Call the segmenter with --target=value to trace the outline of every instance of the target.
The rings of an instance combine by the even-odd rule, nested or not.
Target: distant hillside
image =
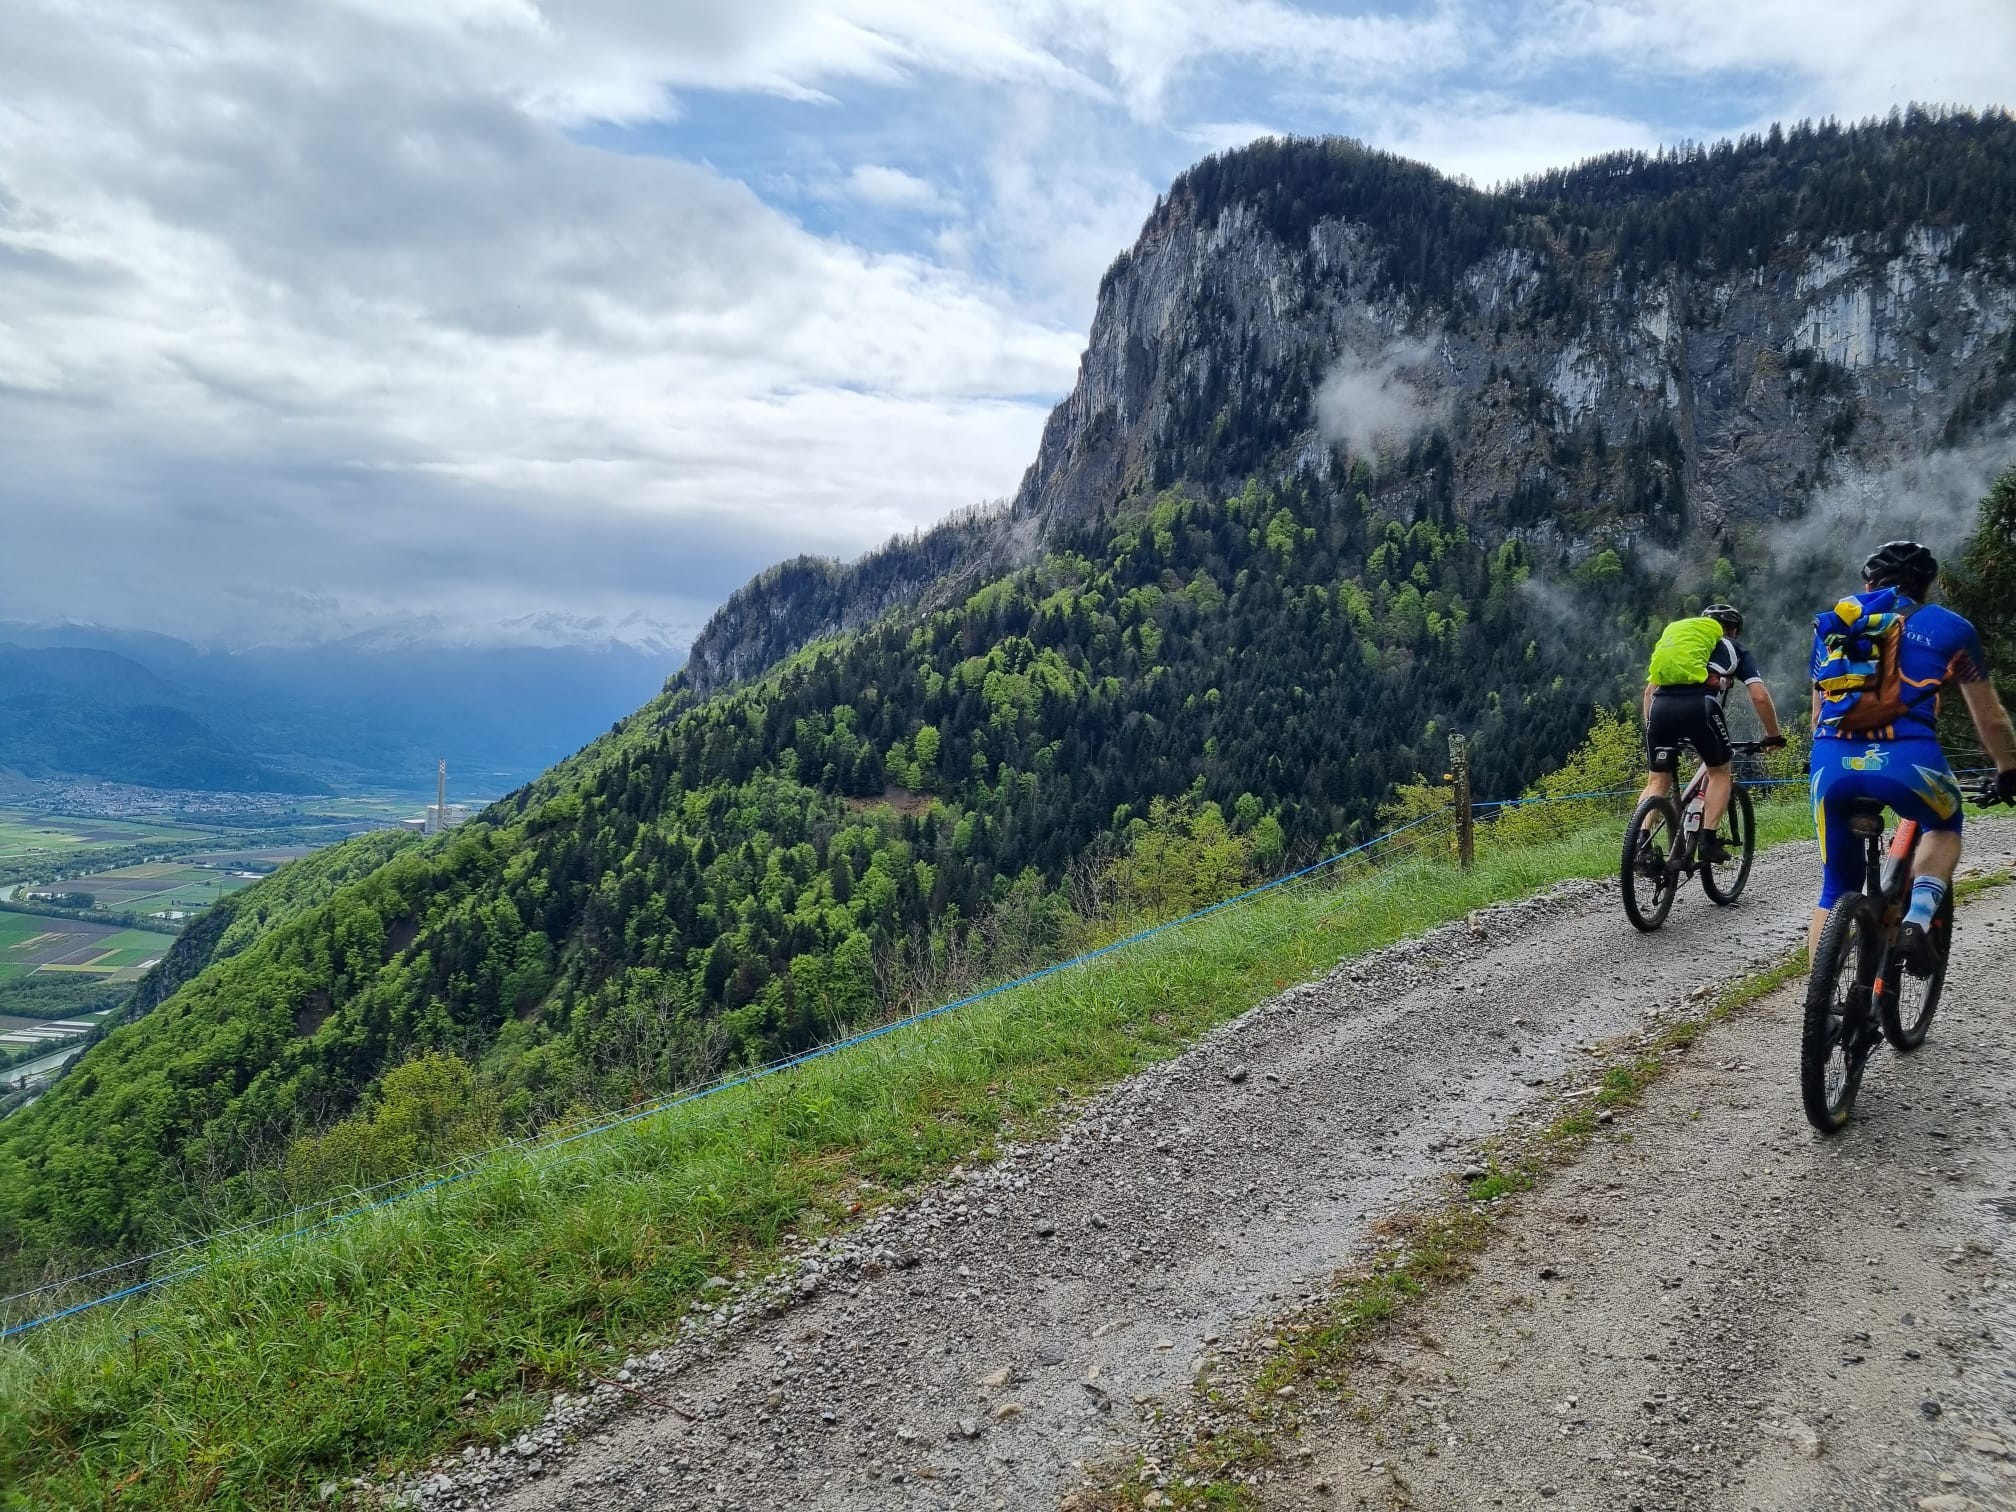
[[[928,531],[896,539],[850,563],[803,556],[770,567],[732,595],[713,616],[692,647],[679,683],[700,696],[762,671],[808,642],[864,627],[893,610],[917,605],[929,596],[942,597],[957,584],[992,565],[998,569],[1027,554],[1014,551],[1005,509],[966,509]]]
[[[266,765],[189,710],[202,699],[189,690],[171,685],[145,667],[114,653],[80,648],[31,649],[0,643],[0,766],[34,778],[76,776],[154,787],[261,792],[326,792],[320,779]]]
[[[655,693],[678,666],[677,656],[611,642],[558,646],[466,646],[385,635],[317,645],[211,653],[165,636],[88,627],[0,625],[0,704],[18,711],[0,734],[0,763],[33,776],[82,776],[149,786],[220,790],[318,792],[364,787],[431,793],[435,761],[446,758],[460,791],[504,791],[575,750]]]
[[[1480,790],[1510,793],[1561,761],[1601,705],[1627,696],[1658,623],[1716,593],[1789,617],[1853,558],[1820,531],[1840,480],[1933,462],[1967,471],[2007,433],[2016,392],[2016,123],[1997,114],[1794,131],[1671,158],[1613,157],[1490,196],[1348,143],[1268,143],[1208,161],[1181,180],[1105,280],[1079,385],[1056,413],[1012,513],[967,519],[848,568],[798,562],[763,576],[725,607],[670,690],[461,830],[400,852],[210,966],[90,1052],[46,1099],[0,1125],[0,1267],[140,1245],[197,1219],[275,1199],[285,1154],[332,1120],[371,1110],[386,1072],[423,1049],[460,1056],[510,1131],[809,1045],[886,1003],[1052,956],[1112,904],[1153,910],[1370,833],[1396,784],[1440,773],[1452,730],[1472,736]],[[1957,540],[1973,508],[1893,486],[1837,510],[1856,539],[1923,522]]]
[[[23,1018],[63,1018],[107,1008],[116,1012],[79,1042],[88,1048],[120,1025],[148,1014],[206,969],[231,957],[290,920],[326,902],[336,892],[418,841],[409,831],[375,831],[290,862],[271,875],[206,907],[171,943],[164,938],[165,951],[137,983],[123,984],[86,976],[57,977],[46,973],[0,981],[0,1011]],[[0,1113],[7,1111],[7,1101],[0,1098]]]

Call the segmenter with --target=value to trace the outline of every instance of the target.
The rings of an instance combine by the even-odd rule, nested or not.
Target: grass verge
[[[322,1485],[414,1465],[461,1442],[499,1443],[540,1416],[543,1391],[605,1368],[626,1349],[660,1339],[707,1278],[738,1266],[760,1267],[782,1236],[840,1223],[885,1192],[1053,1126],[1061,1103],[1179,1051],[1215,1025],[1344,959],[1568,878],[1609,876],[1616,863],[1617,823],[1609,821],[1550,842],[1487,853],[1469,874],[1425,859],[1322,887],[1288,888],[913,1029],[557,1151],[503,1153],[467,1179],[300,1238],[209,1248],[204,1272],[154,1294],[29,1333],[0,1353],[0,1490],[5,1506],[159,1508],[324,1505]],[[1766,840],[1802,834],[1801,811],[1764,808]],[[1427,1251],[1419,1258],[1379,1283],[1397,1296],[1419,1285]]]
[[[1277,1346],[1234,1401],[1218,1387],[1200,1387],[1212,1412],[1211,1428],[1177,1456],[1173,1473],[1144,1476],[1139,1461],[1120,1476],[1110,1466],[1104,1486],[1072,1499],[1076,1512],[1114,1512],[1121,1508],[1220,1509],[1243,1512],[1261,1507],[1256,1478],[1279,1460],[1281,1444],[1298,1430],[1298,1398],[1311,1391],[1339,1394],[1350,1390],[1352,1369],[1381,1328],[1446,1285],[1467,1278],[1476,1260],[1517,1207],[1514,1199],[1575,1159],[1616,1111],[1634,1106],[1710,1028],[1807,974],[1807,951],[1800,946],[1782,959],[1727,985],[1699,1011],[1633,1043],[1604,1070],[1589,1101],[1501,1140],[1484,1172],[1445,1200],[1382,1225],[1383,1246],[1359,1267],[1338,1277],[1330,1297],[1276,1327]],[[2013,881],[2007,869],[1960,879],[1954,892],[1961,901]]]

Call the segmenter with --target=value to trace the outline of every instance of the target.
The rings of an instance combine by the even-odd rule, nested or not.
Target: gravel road
[[[679,1344],[631,1362],[623,1381],[570,1401],[503,1453],[472,1456],[423,1482],[423,1504],[517,1509],[1054,1507],[1090,1460],[1126,1450],[1137,1430],[1138,1404],[1185,1390],[1208,1349],[1250,1333],[1320,1290],[1378,1220],[1466,1161],[1475,1142],[1541,1101],[1585,1047],[1672,1011],[1690,990],[1764,964],[1801,938],[1815,864],[1810,847],[1785,847],[1760,859],[1747,896],[1731,911],[1687,894],[1662,934],[1640,938],[1624,923],[1611,888],[1580,884],[1449,927],[1295,989],[1089,1104],[1060,1138],[925,1189],[853,1234],[805,1254],[765,1285],[727,1283]],[[1680,1286],[1633,1298],[1622,1327],[1646,1333],[1692,1324],[1689,1301],[1708,1305],[1705,1262],[1749,1265],[1752,1313],[1714,1316],[1734,1352],[1759,1313],[1795,1296],[1822,1247],[1770,1268],[1739,1208],[1710,1239],[1689,1224],[1645,1251],[1614,1224],[1639,1210],[1626,1177],[1577,1202],[1611,1211],[1586,1227],[1558,1218],[1563,1244],[1609,1242],[1583,1259],[1586,1287],[1600,1271],[1639,1265],[1681,1276]],[[1755,1082],[1756,1133],[1716,1101],[1700,1127],[1698,1184],[1730,1198],[1795,1158],[1873,1161],[1886,1107],[1918,1084],[1945,1099],[1934,1058],[1957,1054],[1979,998],[1954,997],[1921,1070],[1879,1063],[1865,1097],[1869,1124],[1836,1154],[1814,1155],[1798,1133],[1783,1034],[1742,1053],[1771,1072]],[[1351,1504],[1375,1455],[1341,1437],[1281,1505]],[[1645,1423],[1726,1412],[1720,1398],[1676,1367],[1655,1386],[1671,1404]],[[1435,1394],[1488,1432],[1499,1385],[1472,1367],[1460,1408],[1454,1384]],[[1571,1358],[1600,1358],[1603,1345],[1571,1343],[1569,1284],[1527,1285],[1538,1303],[1562,1299],[1554,1332]],[[1520,1416],[1521,1435],[1576,1433],[1572,1409]],[[1809,1174],[1785,1221],[1831,1222]],[[1541,1494],[1451,1483],[1455,1506]],[[1772,1398],[1741,1412],[1743,1428],[1795,1411]],[[1957,1156],[1921,1150],[1899,1133],[1897,1157],[1950,1165]],[[1823,1346],[1875,1322],[1835,1320],[1825,1308]],[[1955,1150],[1985,1124],[1979,1116],[1947,1120]],[[1549,1485],[1597,1485],[1558,1469]],[[1895,1277],[1880,1264],[1853,1277]]]
[[[1547,1507],[1551,1509],[2016,1508],[2016,1102],[2016,889],[1999,889],[1961,907],[1954,976],[1927,1047],[1909,1058],[1877,1052],[1848,1131],[1823,1141],[1803,1123],[1794,1083],[1801,989],[1789,987],[1713,1032],[1620,1128],[1630,1136],[1600,1144],[1528,1202],[1473,1277],[1388,1333],[1359,1372],[1359,1399],[1304,1432],[1313,1457],[1299,1474],[1269,1487],[1272,1507]],[[1969,856],[2009,852],[2009,826]]]

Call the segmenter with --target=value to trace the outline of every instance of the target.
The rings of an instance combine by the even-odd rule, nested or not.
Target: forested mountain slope
[[[976,516],[852,569],[793,563],[738,594],[665,696],[463,829],[401,852],[255,937],[96,1048],[40,1103],[0,1125],[0,1266],[140,1245],[181,1224],[283,1198],[282,1156],[326,1122],[374,1106],[385,1071],[427,1049],[475,1067],[471,1095],[512,1131],[808,1044],[891,999],[1049,956],[1087,931],[1113,856],[1147,831],[1234,877],[1364,834],[1395,783],[1440,770],[1450,730],[1473,735],[1480,789],[1512,790],[1552,765],[1629,681],[1661,616],[1769,575],[1773,538],[1755,528],[1844,465],[1876,469],[2008,420],[2016,131],[2007,118],[1955,117],[1783,137],[1665,162],[1615,158],[1491,197],[1345,144],[1261,144],[1188,174],[1106,281],[1081,384],[1055,417],[1014,513]]]
[[[211,966],[242,951],[280,925],[327,902],[337,892],[417,841],[404,829],[374,832],[295,860],[273,874],[210,905],[177,936],[158,962],[128,989],[86,978],[55,979],[46,974],[13,980],[9,993],[21,996],[8,1010],[19,1015],[76,1016],[88,987],[90,1008],[106,1007],[118,1010],[80,1041],[93,1047],[124,1024],[146,1015]],[[35,1006],[37,997],[50,999],[44,1007]]]
[[[271,875],[210,905],[178,936],[163,958],[138,981],[126,1018],[146,1014],[212,965],[239,953],[279,926],[319,905],[418,841],[406,830],[374,831],[290,862]]]
[[[803,556],[775,565],[732,594],[695,641],[675,684],[701,695],[764,670],[812,640],[861,628],[893,610],[939,600],[981,571],[1012,566],[1018,557],[1004,507],[964,509],[930,530],[894,540],[852,562]]]
[[[693,649],[694,685],[703,691],[756,672],[811,638],[855,626],[831,607],[895,580],[921,594],[944,573],[1029,560],[1052,531],[1179,479],[1215,492],[1321,465],[1330,452],[1427,447],[1440,491],[1480,534],[1519,533],[1578,560],[1620,537],[1692,545],[1725,530],[1796,519],[1844,478],[1881,477],[1903,458],[2006,433],[2016,398],[2016,123],[2007,115],[1912,111],[1856,128],[1806,123],[1738,141],[1659,154],[1615,153],[1486,194],[1423,166],[1342,140],[1265,141],[1205,160],[1176,181],[1131,247],[1107,271],[1077,385],[1054,413],[1010,512],[986,531],[933,532],[919,550],[880,552],[855,568],[818,562],[777,569],[731,600]]]
[[[35,1250],[137,1243],[187,1201],[190,1174],[240,1170],[278,1155],[290,1139],[349,1109],[383,1070],[425,1045],[483,1065],[512,1127],[690,1079],[729,1058],[762,1058],[807,1044],[871,1010],[894,977],[965,958],[971,971],[1056,951],[1074,921],[1058,890],[1072,864],[1166,796],[1215,802],[1264,864],[1354,834],[1394,783],[1441,759],[1440,730],[1478,729],[1485,781],[1508,783],[1581,733],[1593,689],[1608,694],[1622,662],[1595,673],[1517,589],[1529,568],[1516,543],[1487,550],[1457,525],[1404,524],[1357,492],[1297,485],[1223,501],[1164,500],[1112,536],[1089,533],[950,609],[813,646],[760,678],[702,702],[681,691],[467,827],[404,853],[218,963],[101,1046],[41,1102],[0,1126],[0,1242]],[[1622,571],[1596,589],[1634,633],[1654,587]]]

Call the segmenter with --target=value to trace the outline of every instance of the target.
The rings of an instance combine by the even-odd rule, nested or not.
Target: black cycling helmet
[[[1702,616],[1716,620],[1731,636],[1740,635],[1744,624],[1743,614],[1733,606],[1726,603],[1717,603],[1705,607],[1701,612]]]
[[[1913,598],[1922,598],[1938,575],[1938,561],[1930,550],[1916,541],[1901,540],[1886,543],[1866,560],[1863,569],[1864,580],[1871,587],[1897,586]]]

